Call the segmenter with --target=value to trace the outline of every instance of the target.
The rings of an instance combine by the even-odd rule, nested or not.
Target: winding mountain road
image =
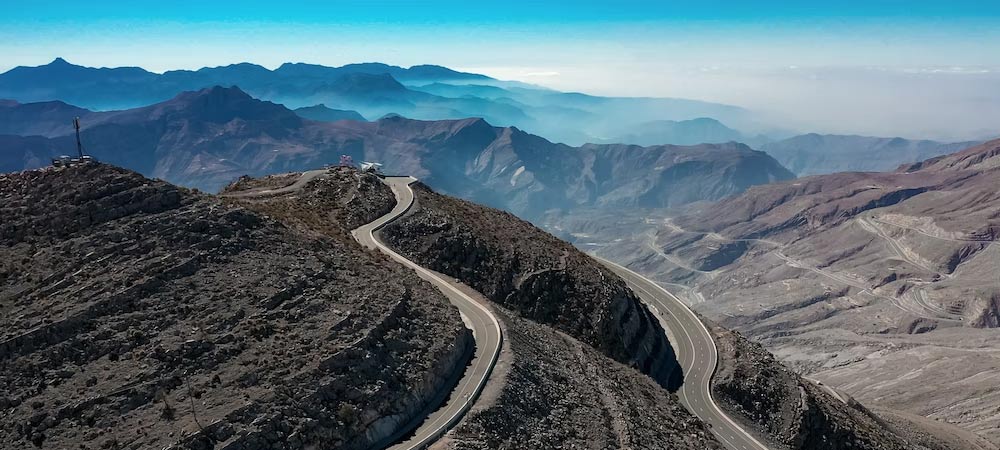
[[[396,206],[387,214],[351,232],[358,242],[367,247],[379,250],[398,262],[415,270],[420,277],[434,285],[458,308],[466,324],[472,329],[476,344],[475,354],[466,371],[458,381],[455,388],[439,407],[420,420],[401,429],[386,442],[391,443],[405,436],[409,437],[391,446],[389,450],[416,450],[424,448],[439,438],[460,420],[472,406],[484,387],[498,359],[502,343],[502,333],[496,317],[484,306],[458,288],[458,284],[401,256],[379,240],[378,231],[387,224],[407,213],[414,204],[414,195],[410,185],[417,180],[411,177],[385,177],[384,182],[392,189],[397,201]]]
[[[498,321],[488,308],[462,292],[460,285],[403,257],[379,240],[378,233],[381,228],[408,213],[415,203],[414,194],[410,186],[417,179],[410,177],[385,177],[384,181],[392,190],[397,202],[392,210],[374,221],[351,231],[354,238],[364,246],[381,251],[396,261],[416,271],[419,276],[439,289],[460,312],[464,321],[472,330],[477,345],[473,359],[451,393],[437,405],[432,405],[425,416],[403,427],[384,441],[390,450],[416,450],[425,448],[438,439],[460,420],[473,405],[486,383],[499,357],[502,343],[502,333]],[[648,305],[658,312],[674,335],[685,380],[678,393],[679,398],[688,410],[710,425],[712,432],[730,450],[769,450],[765,446],[724,413],[712,399],[710,384],[718,362],[718,351],[708,330],[696,315],[679,299],[654,282],[613,262],[594,256],[598,261],[623,278],[631,289]],[[240,193],[231,196],[260,196],[279,195],[297,191],[313,179],[325,176],[326,170],[305,171],[296,182],[284,187]]]
[[[680,400],[689,411],[710,425],[713,433],[725,446],[732,450],[767,450],[766,446],[755,438],[721,410],[712,398],[710,384],[718,363],[718,353],[714,340],[708,330],[698,317],[682,302],[675,296],[654,282],[624,267],[602,258],[591,255],[597,260],[624,279],[629,287],[648,305],[662,317],[673,334],[678,348],[678,358],[684,373],[684,382],[677,394]]]

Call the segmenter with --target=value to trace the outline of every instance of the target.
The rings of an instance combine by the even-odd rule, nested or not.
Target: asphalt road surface
[[[669,330],[673,333],[674,342],[678,349],[678,358],[684,373],[684,382],[677,394],[686,408],[709,425],[715,436],[727,447],[734,450],[767,450],[766,446],[751,435],[721,410],[711,397],[710,383],[718,362],[718,352],[713,339],[707,329],[697,316],[679,299],[656,283],[632,271],[612,262],[595,256],[597,260],[624,279],[629,287],[648,305],[652,307],[665,321]]]
[[[472,329],[475,340],[475,353],[470,364],[448,397],[434,410],[422,419],[403,428],[388,441],[390,450],[414,450],[424,448],[439,438],[458,422],[472,406],[485,385],[499,355],[502,342],[502,334],[496,317],[484,306],[458,289],[458,283],[451,281],[437,273],[424,268],[396,253],[378,239],[378,230],[407,212],[414,205],[414,195],[410,185],[417,180],[411,177],[387,177],[383,180],[393,191],[397,201],[396,206],[389,213],[370,223],[353,230],[352,234],[362,245],[382,251],[398,262],[415,270],[420,277],[437,287],[459,310],[466,325]],[[406,435],[403,441],[393,443]]]

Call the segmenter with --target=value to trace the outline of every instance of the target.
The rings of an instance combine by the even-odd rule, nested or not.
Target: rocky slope
[[[350,231],[387,213],[395,206],[395,198],[390,189],[374,174],[364,174],[352,168],[336,167],[329,170],[324,177],[311,180],[300,190],[283,194],[271,194],[267,192],[289,186],[300,179],[301,173],[290,173],[258,178],[243,177],[226,187],[220,195],[228,202],[246,207],[275,218],[304,232],[320,234],[353,243]]]
[[[832,135],[821,135],[813,133],[764,144],[757,148],[766,152],[799,176],[804,176],[851,171],[890,171],[905,163],[913,163],[937,156],[952,153],[979,144],[979,142],[967,142],[947,143],[925,140],[911,140],[900,138],[887,138],[860,136]]]
[[[83,140],[90,153],[102,161],[118,164],[175,183],[214,192],[241,175],[262,176],[267,174],[310,169],[336,161],[345,153],[356,161],[371,160],[381,162],[387,172],[411,174],[443,192],[512,211],[524,217],[535,218],[549,209],[618,206],[674,206],[701,200],[712,200],[743,191],[753,185],[793,178],[791,173],[765,154],[736,143],[690,146],[666,146],[587,145],[576,147],[553,143],[515,128],[497,128],[481,119],[420,122],[395,116],[372,122],[319,122],[303,119],[281,105],[256,100],[237,88],[217,87],[196,92],[186,92],[167,102],[131,110],[88,114],[84,124]],[[23,154],[42,155],[45,149],[75,149],[68,122],[63,136],[54,136],[38,149],[23,140],[13,140],[7,152],[0,156],[0,165],[27,169],[53,155],[26,159]],[[57,129],[64,116],[28,108],[38,125],[24,130]]]
[[[621,239],[613,245],[591,247],[675,287],[703,314],[760,342],[793,369],[850,394],[868,407],[896,410],[957,425],[1000,443],[996,422],[1000,419],[1000,339],[998,325],[1000,246],[1000,141],[994,141],[957,153],[902,167],[896,172],[831,174],[752,188],[748,192],[677,216],[669,213],[631,218],[622,213],[613,227],[591,229],[587,241],[598,243]]]
[[[713,330],[721,356],[721,363],[713,382],[713,395],[722,407],[738,418],[753,425],[772,441],[777,448],[820,450],[859,449],[927,449],[920,445],[908,442],[861,405],[849,398],[839,398],[835,391],[828,391],[788,370],[760,345],[749,342],[736,333],[716,326]]]
[[[385,228],[381,234],[388,243],[421,265],[457,278],[495,302],[529,319],[549,325],[592,346],[611,358],[634,367],[670,388],[676,387],[681,375],[678,362],[659,322],[617,276],[568,244],[507,213],[438,194],[421,185],[415,189],[418,208],[411,214]]]
[[[502,390],[482,408],[472,412],[445,440],[431,448],[440,449],[587,448],[602,449],[722,449],[705,425],[686,411],[676,398],[648,377],[603,355],[592,347],[566,334],[523,318],[503,308],[497,308],[505,328],[505,337],[512,354]]]
[[[289,226],[236,205],[100,163],[61,170],[48,169],[0,176],[0,371],[4,380],[0,389],[0,445],[4,448],[320,448],[361,449],[370,447],[423,410],[466,357],[472,339],[457,313],[437,291],[410,272],[349,241],[306,230],[291,220]],[[330,180],[326,199],[339,205],[339,230],[381,214],[387,197],[371,196],[371,203],[337,195],[354,193],[359,180],[344,173]]]
[[[482,239],[470,241],[445,232],[438,245],[427,251],[443,251],[440,261],[423,254],[438,271],[455,275],[488,294],[504,328],[505,351],[475,409],[435,447],[467,449],[583,447],[592,448],[720,448],[702,423],[685,411],[676,398],[641,369],[663,381],[671,377],[663,361],[671,359],[669,343],[645,343],[664,331],[646,320],[648,312],[638,309],[633,297],[617,283],[593,275],[612,277],[567,245],[550,237],[511,215],[442,196],[418,187],[418,203],[413,213],[397,228],[392,226],[382,234],[404,248],[428,243],[429,235],[401,236],[430,216],[450,223],[448,228],[467,238],[478,232]],[[225,194],[235,201],[303,229],[346,238],[346,233],[322,227],[323,223],[353,223],[344,213],[361,209],[340,207],[360,198],[373,199],[364,204],[392,206],[383,185],[366,176],[349,183],[356,172],[338,168],[326,179],[315,179],[293,195],[240,198],[243,194],[283,188],[296,178],[294,174],[242,181],[226,189]],[[497,240],[516,235],[527,236],[536,247],[496,245]],[[464,220],[472,216],[494,226],[489,232]],[[463,269],[451,263],[459,252],[472,256],[461,262]],[[649,329],[648,334],[640,338],[635,329]],[[627,364],[614,361],[608,354],[613,354]],[[615,311],[628,307],[625,317]],[[418,225],[420,232],[434,232]],[[504,278],[518,286],[506,285]]]

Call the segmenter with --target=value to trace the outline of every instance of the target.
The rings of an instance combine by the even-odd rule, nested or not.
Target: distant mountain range
[[[911,163],[957,151],[981,143],[971,142],[945,143],[927,140],[910,140],[897,137],[890,138],[844,135],[822,135],[813,133],[802,135],[779,141],[767,143],[757,147],[772,156],[799,176],[803,176],[852,171],[889,171],[907,163]]]
[[[765,135],[750,136],[729,127],[715,119],[703,117],[687,120],[678,121],[670,120],[661,120],[646,122],[621,131],[615,137],[604,140],[609,143],[625,143],[641,145],[658,145],[666,143],[681,145],[691,145],[703,143],[741,142],[755,148],[770,141]]]
[[[8,103],[0,108],[3,120],[0,171],[12,171],[45,165],[49,158],[75,149],[68,118],[78,114],[84,122],[83,139],[88,151],[97,158],[182,185],[215,191],[244,173],[254,176],[313,168],[337,161],[342,153],[355,159],[381,161],[388,172],[415,175],[436,189],[531,217],[551,209],[606,205],[655,207],[674,206],[701,200],[712,200],[745,190],[749,186],[793,178],[791,173],[766,154],[737,143],[682,146],[586,145],[579,147],[557,144],[513,127],[494,127],[482,119],[419,121],[395,116],[372,122],[345,121],[323,122],[304,119],[284,106],[255,99],[238,88],[215,87],[181,94],[171,100],[132,110],[93,112],[60,102],[28,104]]]
[[[333,121],[346,120],[365,121],[366,119],[356,111],[332,109],[320,104],[315,106],[298,108],[293,111],[301,117],[312,120],[323,121]]]
[[[130,109],[168,100],[183,91],[193,91],[217,85],[237,86],[257,98],[281,103],[292,109],[323,104],[332,109],[355,111],[369,119],[396,113],[412,119],[435,120],[481,117],[496,125],[517,127],[562,142],[577,145],[589,142],[602,142],[634,127],[653,121],[680,121],[704,117],[711,117],[737,127],[749,121],[749,113],[739,107],[691,100],[660,98],[618,98],[559,92],[521,83],[497,80],[484,75],[461,72],[438,66],[417,66],[406,68],[376,63],[354,64],[336,67],[288,62],[273,70],[247,63],[202,69],[169,71],[159,75],[136,67],[92,68],[75,65],[59,58],[49,64],[36,67],[18,67],[0,75],[0,97],[24,102],[61,101],[94,110]],[[680,143],[665,141],[656,144]]]

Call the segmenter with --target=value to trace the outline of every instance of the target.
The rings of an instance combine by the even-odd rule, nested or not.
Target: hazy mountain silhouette
[[[968,142],[948,143],[926,140],[911,140],[897,137],[891,138],[845,135],[823,135],[812,133],[764,144],[759,148],[772,156],[798,175],[802,176],[851,171],[884,171],[891,170],[902,164],[920,161],[933,157],[950,153],[978,144],[980,142]]]
[[[273,70],[247,63],[191,70],[176,70],[158,74],[134,67],[114,68],[92,68],[73,65],[60,58],[49,64],[36,67],[18,67],[0,75],[0,98],[8,98],[22,102],[60,101],[94,110],[130,109],[165,101],[184,91],[193,91],[217,85],[238,86],[255,97],[284,104],[290,108],[307,107],[322,103],[333,109],[353,110],[366,117],[380,117],[392,112],[420,120],[456,119],[481,116],[496,125],[513,126],[560,141],[578,145],[588,142],[601,142],[647,122],[711,117],[736,127],[749,122],[749,113],[737,107],[690,100],[657,98],[617,98],[553,91],[519,83],[496,80],[485,75],[465,73],[438,66],[422,65],[405,68],[378,63],[353,64],[337,67],[288,62]],[[658,144],[679,142],[663,141]]]
[[[301,117],[312,120],[323,121],[353,120],[360,121],[365,121],[365,118],[355,111],[334,109],[326,107],[323,103],[314,106],[298,108],[293,111]]]
[[[718,143],[734,141],[744,142],[745,138],[743,134],[726,126],[717,120],[709,118],[697,118],[692,120],[676,121],[666,120],[646,122],[627,130],[620,135],[608,140],[612,142],[624,142],[642,145],[654,145],[666,143],[684,145],[690,145],[702,143]]]
[[[309,169],[337,161],[343,153],[356,159],[381,161],[388,172],[412,174],[438,189],[531,217],[550,209],[605,205],[674,206],[700,200],[715,199],[741,191],[753,185],[791,178],[792,174],[767,155],[740,144],[680,146],[585,145],[579,148],[555,143],[512,127],[495,127],[482,119],[422,121],[395,116],[372,122],[349,121],[323,122],[305,119],[281,105],[255,99],[238,88],[217,87],[183,93],[165,102],[130,110],[87,113],[83,131],[84,144],[100,160],[131,168],[144,174],[188,186],[215,191],[242,174],[257,175]],[[63,135],[51,131],[48,138],[11,138],[2,157],[4,166],[14,171],[46,164],[48,158],[72,148],[71,127],[66,126]],[[32,112],[12,123],[28,124],[27,117],[48,117],[54,125],[62,116],[22,105],[12,109]]]

